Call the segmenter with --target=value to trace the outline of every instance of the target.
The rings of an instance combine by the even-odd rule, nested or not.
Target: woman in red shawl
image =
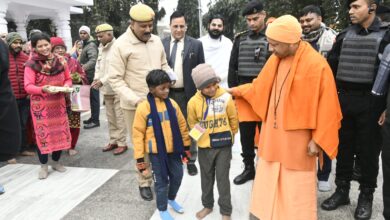
[[[48,175],[48,154],[52,153],[53,164],[52,169],[61,172],[67,171],[59,162],[62,151],[71,148],[71,138],[67,113],[66,109],[65,94],[61,92],[52,91],[53,86],[64,87],[72,87],[72,81],[65,59],[62,57],[54,55],[51,50],[50,37],[46,34],[42,33],[38,33],[33,35],[31,42],[33,50],[31,59],[26,63],[25,72],[25,89],[31,96],[31,112],[38,148],[37,152],[41,166],[39,173],[39,179],[45,179]]]
[[[67,62],[68,67],[72,80],[72,84],[80,84],[87,85],[88,81],[85,73],[79,62],[75,59],[70,56],[66,51],[66,47],[64,41],[59,37],[52,37],[50,39],[52,46],[52,51],[54,54],[65,58]],[[71,149],[69,149],[69,155],[73,156],[79,153],[75,149],[78,139],[80,132],[80,112],[71,111],[71,105],[70,100],[68,95],[67,98],[67,106],[69,121],[70,130],[72,139],[71,145]]]

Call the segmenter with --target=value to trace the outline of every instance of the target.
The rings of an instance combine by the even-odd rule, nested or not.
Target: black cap
[[[386,6],[381,5],[377,8],[376,13],[378,15],[390,13],[390,8]]]
[[[251,0],[253,1],[248,2],[244,9],[242,13],[242,16],[250,15],[253,14],[263,11],[263,4],[259,1],[255,0]]]

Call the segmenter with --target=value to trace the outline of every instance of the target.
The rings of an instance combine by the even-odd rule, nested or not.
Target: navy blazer
[[[191,97],[197,92],[196,88],[191,76],[192,70],[194,68],[198,65],[205,62],[204,53],[203,49],[202,42],[198,40],[186,35],[184,39],[184,47],[182,55],[183,65],[183,80],[184,88],[186,96],[188,102]],[[170,56],[170,49],[171,35],[162,40],[163,45],[165,50],[167,61],[169,60]]]

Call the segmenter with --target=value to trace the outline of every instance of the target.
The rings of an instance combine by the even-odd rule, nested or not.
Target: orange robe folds
[[[341,114],[337,93],[332,73],[325,59],[319,54],[306,42],[301,42],[295,55],[281,60],[274,55],[270,58],[257,79],[251,84],[247,84],[233,89],[233,95],[242,97],[249,102],[256,113],[263,121],[259,144],[260,163],[258,165],[252,193],[251,213],[262,220],[281,220],[286,219],[295,220],[302,219],[313,220],[317,219],[316,208],[316,181],[315,177],[316,157],[308,156],[307,151],[308,142],[313,139],[332,159],[337,155],[338,137],[338,129],[340,128]],[[277,79],[276,88],[273,80]],[[276,121],[277,128],[273,127]],[[284,79],[286,83],[282,86]],[[276,103],[280,97],[279,104]]]
[[[315,169],[311,171],[300,171],[288,169],[278,162],[270,162],[260,159],[257,166],[256,175],[252,192],[252,198],[250,212],[255,216],[261,220],[317,220],[317,199],[316,195],[317,191],[316,180],[316,173]]]
[[[288,78],[285,84],[285,98],[283,103],[280,103],[280,107],[284,109],[283,114],[284,122],[278,126],[286,130],[310,129],[312,134],[313,139],[325,152],[332,159],[336,158],[338,143],[338,129],[340,128],[342,116],[341,112],[334,78],[331,70],[326,60],[306,42],[300,42],[300,45],[295,54]],[[251,83],[240,86],[233,89],[233,95],[236,97],[241,97],[248,101],[259,118],[263,121],[267,118],[269,103],[274,80],[279,65],[280,59],[273,54],[269,59],[257,78]]]
[[[259,116],[258,116],[252,108],[252,107],[245,99],[238,97],[234,100],[237,109],[239,122],[256,121],[261,121]]]
[[[316,177],[315,173],[316,163],[316,158],[307,154],[307,146],[312,137],[310,129],[285,130],[278,126],[284,123],[283,115],[285,110],[280,103],[284,102],[286,91],[282,81],[289,78],[289,73],[294,57],[290,56],[280,61],[278,70],[277,79],[272,89],[268,111],[269,113],[262,125],[262,131],[260,135],[259,149],[259,153],[261,160],[257,167],[257,175],[255,179],[252,193],[251,212],[260,219],[269,220],[282,220],[286,219],[293,220],[317,220],[316,207]],[[276,116],[274,113],[276,108]]]

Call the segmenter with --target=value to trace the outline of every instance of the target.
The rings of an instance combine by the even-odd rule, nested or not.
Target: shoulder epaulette
[[[249,30],[245,30],[245,31],[240,32],[236,34],[235,34],[234,38],[236,38],[240,36],[249,32]]]

